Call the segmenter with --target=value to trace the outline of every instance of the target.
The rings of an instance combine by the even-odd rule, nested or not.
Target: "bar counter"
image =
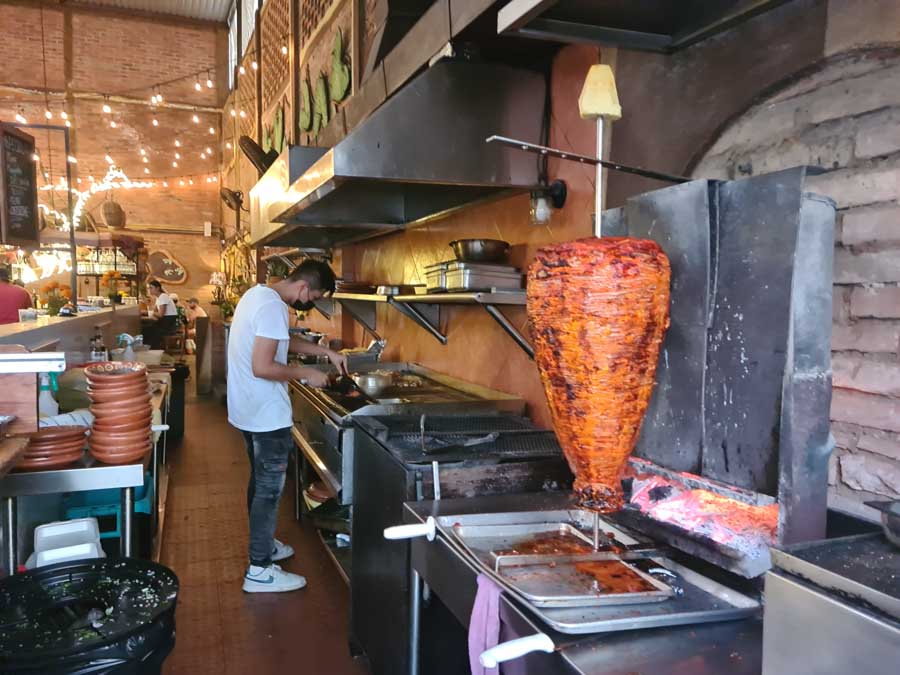
[[[0,325],[0,344],[20,344],[32,351],[64,351],[68,353],[90,353],[90,341],[96,326],[100,326],[108,347],[113,346],[115,336],[122,333],[137,334],[140,329],[139,307],[135,305],[129,306],[120,305],[95,311],[84,311],[73,317],[40,317],[36,320]],[[72,361],[67,354],[67,360],[71,366]]]

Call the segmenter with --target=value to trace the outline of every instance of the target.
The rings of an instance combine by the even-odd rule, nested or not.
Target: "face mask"
[[[311,301],[304,302],[297,300],[290,306],[294,309],[298,311],[310,311],[316,307],[315,303]]]

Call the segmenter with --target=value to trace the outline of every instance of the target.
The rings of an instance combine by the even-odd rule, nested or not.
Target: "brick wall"
[[[197,232],[207,220],[218,230],[221,220],[217,184],[206,184],[205,176],[218,176],[221,116],[218,110],[226,95],[226,34],[224,26],[175,18],[138,16],[121,12],[46,3],[42,14],[39,3],[0,2],[0,120],[11,121],[20,108],[30,122],[44,122],[44,89],[56,124],[62,124],[59,113],[64,107],[71,119],[71,148],[79,163],[72,168],[76,188],[86,189],[91,175],[98,180],[107,171],[106,153],[133,179],[154,178],[158,186],[145,190],[117,191],[113,196],[126,210],[129,228],[144,236],[150,247],[162,235],[146,234],[153,227]],[[173,235],[166,247],[188,266],[189,279],[208,281],[213,246],[218,247],[218,236],[205,239],[195,234]],[[40,168],[54,185],[66,173],[62,134],[35,133],[41,160]],[[193,77],[163,86],[165,104],[154,112],[147,104],[153,91],[146,86],[178,77],[207,68],[216,87],[206,88],[206,73],[200,75],[201,91],[195,91]],[[65,195],[41,192],[41,200],[65,212]],[[86,209],[100,222],[99,209],[103,196],[93,196]],[[113,95],[111,116],[100,110],[105,95]],[[46,83],[42,63],[41,19],[43,13]],[[196,107],[199,123],[192,122],[193,110],[183,106]],[[208,146],[213,153],[204,160],[199,156]],[[138,151],[142,148],[146,151],[146,164]],[[108,125],[111,119],[118,124],[114,130]],[[201,296],[208,289],[194,288]]]
[[[822,166],[831,171],[810,180],[809,189],[835,199],[838,208],[834,273],[833,382],[832,428],[838,447],[832,457],[830,477],[830,504],[861,513],[863,500],[900,496],[900,49],[871,49],[833,57],[820,68],[752,108],[725,131],[695,169],[694,176],[739,178],[803,164]]]

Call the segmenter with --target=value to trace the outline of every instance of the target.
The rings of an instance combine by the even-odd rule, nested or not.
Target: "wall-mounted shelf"
[[[526,298],[524,291],[504,292],[473,292],[390,296],[373,294],[336,293],[330,298],[316,302],[317,306],[327,317],[334,313],[334,302],[340,303],[356,321],[365,327],[377,339],[381,339],[376,330],[377,303],[387,303],[409,318],[442,344],[447,345],[447,338],[440,330],[440,309],[442,305],[481,305],[501,327],[531,359],[535,356],[533,349],[523,335],[509,321],[498,307],[503,306],[525,306]]]

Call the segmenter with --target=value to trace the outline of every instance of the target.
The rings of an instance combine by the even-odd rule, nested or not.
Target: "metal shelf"
[[[503,306],[524,306],[526,302],[525,290],[501,292],[472,292],[401,295],[391,296],[372,294],[335,293],[331,298],[317,302],[317,306],[328,318],[334,311],[334,302],[340,303],[354,319],[366,328],[377,339],[381,339],[376,330],[377,303],[386,303],[409,318],[442,344],[447,345],[447,338],[440,330],[440,309],[442,305],[480,305],[531,359],[535,358],[533,348],[516,327],[512,325],[498,307]]]

